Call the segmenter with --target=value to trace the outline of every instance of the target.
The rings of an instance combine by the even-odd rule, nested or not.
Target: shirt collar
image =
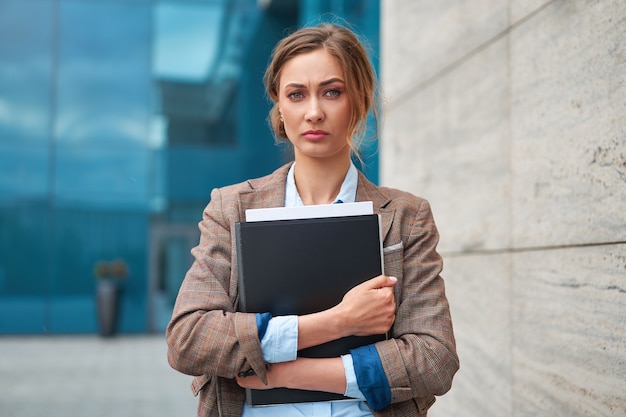
[[[358,171],[351,161],[349,169],[345,177],[338,195],[334,198],[334,203],[350,203],[355,202],[358,180]],[[299,195],[295,182],[294,170],[295,166],[295,161],[290,168],[287,175],[285,201],[285,207],[303,206],[304,205]]]

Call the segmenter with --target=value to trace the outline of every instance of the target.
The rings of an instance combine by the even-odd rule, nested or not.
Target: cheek
[[[292,135],[292,134],[296,129],[297,128],[296,121],[294,118],[293,114],[283,111],[283,120],[282,124],[286,135],[289,139]]]
[[[283,112],[282,117],[282,121],[284,126],[286,130],[289,130],[290,128],[293,124],[293,120],[291,116],[288,112]]]
[[[298,120],[298,117],[296,113],[293,109],[291,109],[287,106],[285,106],[287,107],[282,109],[282,113],[284,124],[287,129],[291,126],[292,128]]]

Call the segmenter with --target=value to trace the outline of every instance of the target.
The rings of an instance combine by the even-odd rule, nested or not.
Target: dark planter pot
[[[119,286],[116,281],[109,279],[102,279],[98,281],[96,299],[97,297],[97,311],[99,330],[99,334],[104,337],[111,337],[115,335],[117,330],[117,325],[119,305]]]

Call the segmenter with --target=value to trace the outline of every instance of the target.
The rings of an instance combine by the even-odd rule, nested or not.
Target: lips
[[[321,130],[311,130],[304,132],[303,136],[307,139],[310,140],[314,141],[318,141],[328,136],[328,132]]]

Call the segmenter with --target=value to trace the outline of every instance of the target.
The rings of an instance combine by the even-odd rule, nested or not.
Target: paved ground
[[[0,416],[5,417],[176,417],[195,416],[196,400],[189,387],[191,377],[178,373],[169,367],[166,357],[166,346],[163,336],[122,336],[106,339],[95,336],[63,337],[54,336],[42,337],[10,337],[0,336]]]

